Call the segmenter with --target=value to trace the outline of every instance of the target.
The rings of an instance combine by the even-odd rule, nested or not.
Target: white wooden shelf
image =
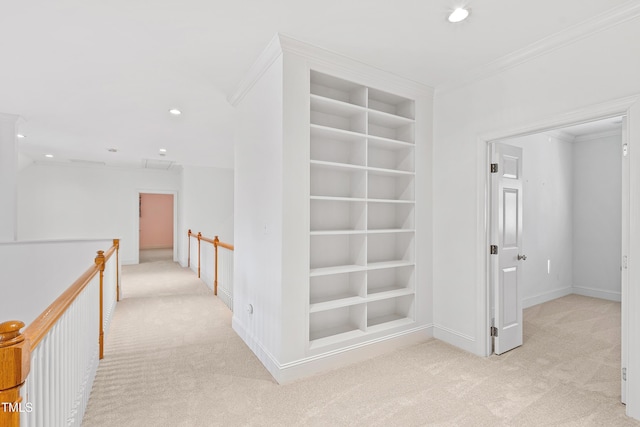
[[[341,265],[337,266],[314,268],[310,268],[310,277],[329,275],[337,274],[354,272],[363,271],[367,269],[367,267],[362,265]]]
[[[311,236],[319,236],[342,235],[350,235],[365,234],[368,232],[365,230],[321,230],[313,231],[313,229],[310,233]]]
[[[338,139],[347,142],[352,142],[364,140],[367,137],[365,133],[355,132],[333,127],[316,124],[310,124],[311,136],[321,136],[325,137]],[[413,145],[412,143],[407,145]]]
[[[405,316],[400,315],[396,314],[392,314],[383,316],[376,318],[370,319],[368,323],[367,332],[369,333],[373,333],[381,331],[395,327],[409,325],[415,322],[414,320]]]
[[[369,109],[369,122],[377,125],[391,128],[395,128],[406,125],[415,123],[415,120],[400,116],[372,109]]]
[[[390,260],[392,261],[387,261],[371,262],[367,264],[367,270],[375,270],[380,269],[393,268],[409,266],[415,265],[414,261],[402,260]]]
[[[349,103],[318,95],[310,94],[311,108],[312,110],[328,114],[337,115],[344,117],[349,117],[358,114],[363,114],[367,112],[366,108]]]
[[[365,298],[358,296],[338,296],[334,299],[318,302],[314,302],[310,303],[309,309],[310,313],[312,313],[334,309],[359,304],[366,302]]]
[[[371,167],[367,167],[367,171],[371,174],[382,176],[415,176],[415,172],[395,169],[388,169]]]
[[[415,101],[312,70],[310,74],[310,196],[310,233],[309,310],[309,349],[331,346],[414,322],[415,290],[415,168]]]
[[[311,160],[310,163],[312,167],[323,168],[332,170],[343,171],[352,171],[359,170],[364,171],[368,169],[364,166],[342,163],[332,162],[316,160]]]
[[[339,327],[331,328],[310,334],[310,349],[313,349],[339,343],[350,339],[362,337],[366,334],[363,330],[347,326],[343,327]]]
[[[368,135],[367,138],[370,146],[391,150],[396,150],[406,148],[412,148],[415,146],[414,143],[393,139],[383,137],[374,135]]]
[[[415,229],[404,229],[400,228],[386,229],[371,229],[371,228],[367,230],[368,235],[369,234],[376,234],[397,233],[415,233]]]
[[[366,199],[367,202],[374,203],[385,203],[404,204],[415,204],[415,200],[408,200],[388,199]]]
[[[364,202],[368,200],[364,198],[362,198],[342,197],[326,196],[317,196],[311,195],[309,200],[315,200],[334,201],[355,202]]]

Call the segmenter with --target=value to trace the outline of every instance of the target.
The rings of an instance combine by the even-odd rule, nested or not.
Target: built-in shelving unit
[[[309,340],[312,349],[414,323],[415,317],[415,101],[312,70],[310,85],[310,223]]]

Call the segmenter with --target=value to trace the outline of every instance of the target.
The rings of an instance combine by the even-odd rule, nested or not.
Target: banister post
[[[188,229],[188,267],[190,267],[190,239],[192,234],[191,229]]]
[[[100,360],[104,358],[104,339],[103,316],[103,301],[104,297],[103,295],[104,281],[105,259],[104,251],[99,250],[95,259],[95,263],[99,268],[99,358]]]
[[[20,413],[25,410],[22,407],[22,398],[20,395],[20,389],[29,374],[30,366],[30,347],[28,341],[20,331],[25,325],[23,322],[14,320],[0,323],[0,426],[5,427],[18,427],[20,424]]]
[[[202,234],[200,231],[197,236],[198,240],[198,278],[202,277],[201,276],[201,261],[200,263],[201,255],[201,250],[200,250]]]
[[[119,259],[119,240],[121,239],[113,239],[113,243],[116,249],[116,301],[120,300],[120,283],[119,264],[120,266]]]
[[[214,253],[215,251],[214,260],[215,271],[214,276],[214,295],[217,295],[218,285],[218,249],[219,237],[216,235],[214,239]]]

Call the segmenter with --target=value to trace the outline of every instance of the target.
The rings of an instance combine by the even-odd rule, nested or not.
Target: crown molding
[[[575,137],[574,142],[584,142],[616,136],[622,136],[622,129],[615,129],[613,130],[603,131],[595,133],[592,133]]]
[[[18,115],[13,114],[3,113],[0,112],[0,120],[13,123],[17,123],[18,121],[21,117]]]
[[[372,66],[346,56],[299,40],[279,33],[274,36],[247,73],[239,83],[231,95],[226,98],[232,106],[236,107],[266,71],[283,53],[297,55],[305,58],[311,68],[319,68],[333,71],[339,74],[348,75],[350,79],[367,86],[380,86],[400,94],[416,94],[432,97],[434,93],[433,88]]]
[[[554,138],[561,141],[568,142],[574,142],[575,138],[574,136],[560,129],[561,130],[553,130],[546,132],[547,136]]]
[[[232,94],[227,97],[227,101],[233,106],[237,106],[255,84],[275,61],[281,56],[282,51],[279,34],[276,34],[269,43],[253,64],[249,70],[237,85]]]
[[[511,138],[544,132],[552,131],[559,128],[576,125],[592,121],[595,119],[601,119],[623,115],[627,114],[628,110],[635,104],[640,102],[640,94],[630,96],[616,99],[563,113],[558,113],[547,116],[522,126],[518,126],[497,131],[492,131],[481,134],[478,138],[484,143],[496,140]]]
[[[413,95],[418,94],[425,96],[433,96],[434,88],[368,64],[361,61],[333,51],[313,45],[283,34],[279,34],[281,44],[283,51],[305,57],[312,68],[325,68],[331,71],[349,75],[350,79],[366,86],[373,86],[380,85],[387,89],[399,94]]]
[[[640,17],[640,3],[636,0],[631,0],[621,6],[610,10],[533,43],[524,48],[511,53],[474,70],[459,79],[437,86],[435,90],[438,95],[463,87],[522,64],[591,36],[599,32],[604,31],[628,21]]]

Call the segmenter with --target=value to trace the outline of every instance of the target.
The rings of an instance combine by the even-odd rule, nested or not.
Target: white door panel
[[[494,338],[494,353],[501,354],[523,344],[523,317],[521,287],[521,272],[520,263],[527,258],[521,259],[522,239],[522,148],[496,143],[492,147],[492,163],[497,164],[497,172],[491,174],[491,215],[493,243],[498,246],[498,253],[491,256],[492,285],[494,290],[495,324],[497,334]]]

